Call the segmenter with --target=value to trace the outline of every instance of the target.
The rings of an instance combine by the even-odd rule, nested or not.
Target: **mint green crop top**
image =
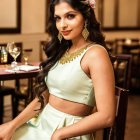
[[[84,104],[91,106],[95,106],[94,90],[92,81],[85,73],[82,69],[80,64],[81,60],[86,52],[90,47],[88,47],[88,48],[84,50],[84,52],[73,60],[68,63],[63,64],[59,63],[59,61],[51,68],[48,74],[45,78],[46,83],[48,87],[49,93],[60,98],[71,101]]]

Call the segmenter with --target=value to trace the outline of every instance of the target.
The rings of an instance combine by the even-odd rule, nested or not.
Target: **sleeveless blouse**
[[[60,98],[71,101],[92,106],[94,106],[95,102],[94,97],[94,90],[92,81],[84,72],[81,67],[80,63],[84,55],[89,48],[85,50],[84,51],[81,55],[77,56],[74,60],[68,63],[62,64],[58,61],[55,65],[56,66],[52,67],[45,79],[50,93]],[[60,111],[52,107],[51,105],[47,104],[37,118],[33,118],[19,128],[17,129],[12,138],[12,140],[50,140],[53,134],[56,130],[57,129],[72,125],[77,122],[84,118],[85,117],[71,115]],[[71,138],[68,138],[68,140],[89,140],[94,139],[92,135],[88,134],[89,135],[84,135]]]
[[[62,64],[58,61],[50,70],[45,78],[46,83],[48,87],[49,93],[53,95],[66,100],[75,102],[88,105],[93,107],[95,104],[94,89],[92,80],[88,77],[81,67],[81,61],[87,50],[91,48],[93,45],[91,47],[87,47],[83,52],[82,54],[78,56],[73,60],[68,63]]]

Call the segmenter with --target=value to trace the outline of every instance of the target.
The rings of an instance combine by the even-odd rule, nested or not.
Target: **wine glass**
[[[24,64],[27,65],[28,65],[29,56],[29,52],[28,49],[24,49],[23,52],[23,56]]]
[[[23,57],[24,63],[25,65],[29,65],[29,58],[32,51],[32,49],[28,48],[26,49],[24,49],[23,52]]]
[[[28,65],[28,61],[29,57],[26,51],[27,50],[23,50],[23,56],[24,64],[27,65]]]
[[[27,54],[25,53],[23,54],[24,64],[27,65],[28,65],[28,60],[29,58]]]
[[[19,56],[21,51],[20,48],[21,47],[16,46],[14,42],[9,43],[7,45],[7,49],[9,53],[14,59],[14,60],[11,64],[11,68],[12,66],[13,70],[17,70],[17,64],[16,60],[18,56]]]

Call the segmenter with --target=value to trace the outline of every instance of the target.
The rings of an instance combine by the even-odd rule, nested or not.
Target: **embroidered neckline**
[[[75,59],[83,53],[88,47],[88,46],[92,43],[88,44],[84,47],[78,50],[77,51],[70,54],[69,55],[68,50],[64,53],[64,55],[60,58],[59,63],[62,64],[69,63]]]

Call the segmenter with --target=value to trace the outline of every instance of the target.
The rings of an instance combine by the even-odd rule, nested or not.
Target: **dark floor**
[[[125,140],[139,140],[140,138],[140,94],[134,94],[130,94],[128,100],[128,107],[127,116],[126,125]],[[11,114],[10,112],[11,108],[9,104],[9,103],[7,103],[8,105],[5,106],[5,118],[4,116],[5,122],[11,119]],[[10,98],[7,98],[6,101],[6,102],[10,102],[9,101]],[[138,92],[140,93],[140,91]]]
[[[134,95],[130,93],[128,100],[128,107],[127,116],[126,125],[125,140],[139,140],[140,138],[140,94],[137,94]],[[140,93],[140,91],[138,92]]]

